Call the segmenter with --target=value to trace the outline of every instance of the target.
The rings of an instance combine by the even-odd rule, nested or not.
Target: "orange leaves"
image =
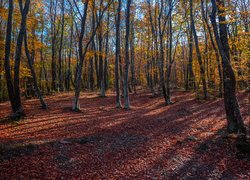
[[[5,20],[7,21],[8,13],[8,9],[4,8],[0,8],[0,17]]]
[[[31,74],[30,69],[25,65],[23,64],[25,63],[21,63],[20,68],[20,78],[31,77],[32,77]],[[10,64],[12,68],[11,67],[11,72],[14,76],[14,60],[10,60]]]
[[[105,58],[106,54],[102,52],[98,51],[93,51],[89,50],[88,52],[87,50],[86,57],[87,60],[94,57],[95,55],[98,56],[103,56],[101,57]]]
[[[21,66],[20,69],[20,78],[28,77],[32,77],[31,74],[30,69],[24,66]]]

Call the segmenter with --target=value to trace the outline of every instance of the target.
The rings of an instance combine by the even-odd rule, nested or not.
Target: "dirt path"
[[[0,179],[22,178],[57,179],[63,177],[67,179],[77,178],[84,179],[129,179],[133,178],[142,179],[209,179],[250,179],[250,159],[248,155],[238,153],[234,145],[233,140],[224,138],[226,122],[222,99],[203,102],[196,101],[190,93],[179,92],[174,94],[173,105],[164,107],[162,98],[150,98],[150,94],[143,93],[136,95],[131,95],[132,110],[128,111],[114,108],[115,100],[112,94],[105,98],[100,98],[91,93],[85,93],[80,99],[82,112],[77,113],[71,112],[72,94],[65,94],[46,98],[49,105],[49,110],[41,110],[37,100],[30,100],[25,102],[25,106],[27,117],[18,124],[9,124],[4,120],[0,120]],[[249,125],[247,94],[239,95],[242,113],[245,119],[245,123]],[[8,103],[1,103],[0,108],[0,118],[3,119],[8,113]]]

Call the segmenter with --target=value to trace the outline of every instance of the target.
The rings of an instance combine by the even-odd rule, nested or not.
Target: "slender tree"
[[[167,104],[171,104],[172,103],[170,97],[170,78],[172,69],[172,65],[174,61],[173,60],[172,49],[173,37],[172,18],[172,0],[169,0],[169,18],[168,31],[169,36],[168,40],[169,38],[168,53],[168,58],[169,60],[167,64],[167,68],[166,85],[166,94]],[[177,41],[178,43],[178,40]]]
[[[218,69],[219,79],[220,79],[219,86],[219,97],[222,97],[223,83],[221,66],[221,62],[219,56],[219,52],[215,44],[212,33],[210,26],[209,26],[207,18],[205,14],[204,7],[204,2],[205,1],[201,0],[201,4],[202,14],[203,19],[205,22],[206,26],[208,30],[209,35],[211,42],[213,48],[215,52],[216,60]]]
[[[56,45],[57,31],[56,24],[57,8],[58,0],[50,0],[50,9],[51,31],[51,48],[52,54],[51,58],[52,58],[51,64],[52,82],[52,89],[53,91],[57,91],[57,75],[56,70],[57,72],[56,59]]]
[[[73,54],[72,52],[73,44],[72,46],[73,42],[74,27],[73,16],[73,10],[71,10],[71,15],[72,19],[70,23],[70,41],[69,48],[68,63],[67,71],[66,76],[66,85],[67,91],[70,91],[70,83],[72,74],[71,70],[71,66],[72,54]]]
[[[125,101],[124,108],[126,109],[130,109],[129,94],[128,88],[129,74],[130,59],[129,54],[129,46],[130,28],[130,14],[131,4],[132,0],[128,0],[127,2],[126,9],[126,27],[125,44],[125,60],[124,77],[124,95]]]
[[[100,5],[100,10],[101,12],[99,16],[98,15],[97,23],[89,38],[89,39],[85,45],[84,47],[83,44],[83,40],[85,33],[85,28],[87,16],[89,1],[85,1],[84,4],[84,13],[82,14],[81,15],[80,11],[78,12],[81,18],[81,26],[79,40],[78,49],[79,47],[79,61],[77,65],[76,71],[75,90],[75,96],[73,102],[73,111],[79,111],[80,109],[80,105],[79,101],[80,93],[82,85],[82,81],[83,63],[89,46],[93,40],[99,27],[105,11],[106,11],[112,2],[114,0],[109,0],[105,6],[104,5],[102,0],[101,0]],[[75,0],[73,0],[76,7],[79,10],[79,8]]]
[[[101,97],[105,97],[105,83],[104,70],[103,53],[103,23],[101,19],[100,26],[98,29],[98,34],[97,32],[98,37],[99,53],[99,77],[100,75],[99,79],[100,91],[100,95]],[[101,16],[101,12],[99,10],[99,14],[98,17]]]
[[[79,62],[77,66],[76,78],[75,83],[75,95],[73,103],[73,111],[78,111],[80,110],[80,106],[79,99],[81,89],[82,73],[83,62],[84,58],[83,49],[83,39],[85,32],[85,27],[88,9],[88,7],[89,1],[85,1],[87,2],[84,2],[84,12],[82,16],[81,14],[81,28],[80,32],[78,48],[79,48]]]
[[[23,41],[25,33],[26,25],[27,14],[28,14],[30,4],[30,0],[26,0],[23,8],[23,1],[21,0],[19,0],[19,4],[21,15],[21,21],[19,33],[17,39],[15,54],[14,74],[14,93],[15,109],[15,113],[14,118],[20,119],[21,118],[24,116],[24,112],[21,101],[20,90],[20,77],[19,79],[20,71],[20,66],[22,49]]]
[[[44,100],[41,92],[38,85],[36,74],[33,66],[33,61],[35,61],[31,58],[30,53],[28,47],[28,42],[26,29],[25,27],[24,42],[25,49],[27,60],[28,60],[28,64],[32,75],[34,86],[34,87],[36,94],[38,97],[40,101],[42,108],[45,109],[47,108],[47,105]]]
[[[224,1],[222,0],[211,0],[213,9],[210,17],[214,32],[219,51],[222,59],[223,80],[224,84],[224,101],[227,119],[228,123],[227,128],[229,133],[236,132],[239,134],[246,134],[246,130],[243,121],[239,107],[238,101],[236,97],[236,84],[235,75],[231,65],[230,58],[230,49],[228,41],[227,24],[225,13],[225,8]],[[217,12],[218,12],[219,24],[219,26],[217,26],[216,17]],[[218,29],[219,27],[219,31],[218,33]]]
[[[105,92],[108,88],[109,82],[109,77],[108,70],[109,70],[108,66],[108,62],[109,46],[109,42],[110,26],[110,12],[108,9],[107,16],[107,22],[106,27],[107,25],[106,29],[107,28],[106,34],[105,51],[104,66],[104,80]]]
[[[5,59],[4,63],[5,71],[6,82],[8,91],[9,99],[11,103],[12,111],[13,115],[16,111],[15,102],[14,94],[14,90],[12,80],[10,65],[10,61],[11,43],[12,25],[13,12],[14,8],[13,4],[13,0],[9,0],[8,17],[6,32],[5,45]]]
[[[63,46],[64,30],[64,18],[65,20],[64,15],[65,17],[64,13],[65,9],[64,11],[65,7],[64,8],[65,4],[64,6],[65,3],[64,0],[61,0],[61,17],[62,15],[61,20],[61,34],[60,39],[59,52],[59,56],[58,54],[59,58],[59,88],[60,92],[63,92],[64,88],[63,87],[63,77],[62,70],[63,72],[62,59],[62,50]]]
[[[196,50],[197,57],[200,69],[201,78],[202,82],[203,89],[204,99],[207,99],[207,88],[205,74],[204,66],[202,60],[201,53],[200,51],[198,38],[195,26],[193,11],[193,0],[189,0],[190,6],[190,11],[191,27],[192,31],[194,38],[194,39]]]
[[[131,71],[131,82],[132,88],[135,94],[136,94],[136,84],[135,69],[135,36],[134,17],[132,17],[131,30],[130,46],[131,48],[130,55],[131,53],[131,69],[130,67]]]
[[[121,104],[120,87],[119,67],[120,57],[121,59],[120,50],[120,33],[121,15],[121,11],[122,1],[120,0],[118,0],[118,6],[116,14],[116,44],[115,61],[115,80],[116,98],[116,106],[117,108],[121,108]]]

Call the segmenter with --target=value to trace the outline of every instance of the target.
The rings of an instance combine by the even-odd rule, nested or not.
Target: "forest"
[[[250,100],[249,96],[250,88],[250,0],[91,0],[0,0],[0,179],[250,179]]]

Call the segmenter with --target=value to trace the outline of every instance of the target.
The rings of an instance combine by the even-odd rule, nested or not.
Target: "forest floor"
[[[235,147],[234,138],[227,138],[225,131],[226,123],[223,100],[221,99],[202,101],[196,100],[193,93],[177,92],[173,94],[174,105],[164,106],[162,97],[150,98],[150,94],[145,92],[130,96],[132,110],[116,109],[114,93],[105,98],[101,98],[93,93],[83,93],[80,100],[82,111],[77,113],[71,111],[73,93],[46,97],[46,101],[49,105],[49,110],[40,109],[38,100],[31,99],[24,102],[26,117],[18,123],[10,123],[5,118],[9,112],[9,103],[0,103],[0,179],[72,179],[76,178],[83,179],[190,179],[250,179],[250,155],[239,153]],[[249,98],[247,93],[240,93],[238,97],[244,119],[249,131]]]

